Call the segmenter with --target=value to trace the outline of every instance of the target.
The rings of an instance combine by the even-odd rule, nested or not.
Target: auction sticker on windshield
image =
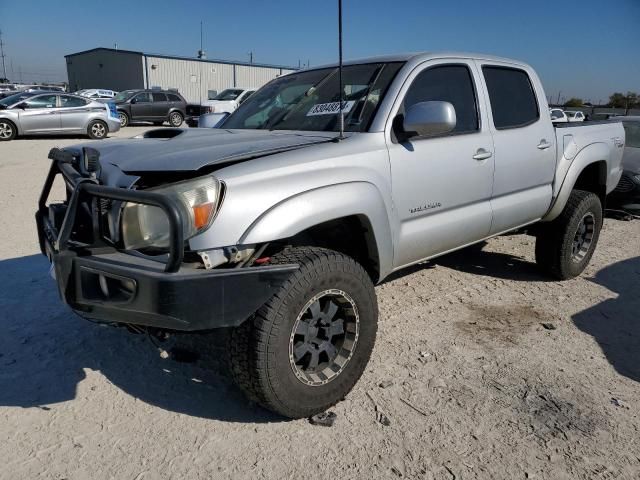
[[[329,115],[335,114],[339,113],[340,109],[340,102],[329,102],[331,103],[316,104],[307,112],[306,116]],[[356,101],[347,101],[343,103],[342,113],[348,113],[353,107]]]

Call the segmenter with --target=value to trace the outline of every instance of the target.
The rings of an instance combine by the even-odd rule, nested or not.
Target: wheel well
[[[594,193],[599,196],[604,208],[606,196],[607,162],[603,160],[592,163],[585,167],[578,177],[573,188],[575,189],[587,191]]]
[[[2,118],[2,121],[6,122],[12,125],[16,133],[16,136],[18,133],[18,128],[16,124],[11,120],[7,118]]]
[[[349,256],[358,262],[367,272],[375,284],[379,278],[379,256],[373,230],[368,219],[360,215],[353,215],[335,219],[316,225],[305,230],[288,239],[288,243],[295,246],[314,246],[328,248],[342,253]]]

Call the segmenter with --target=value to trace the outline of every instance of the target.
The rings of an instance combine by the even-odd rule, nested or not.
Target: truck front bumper
[[[298,266],[292,265],[210,270],[183,268],[174,273],[164,272],[164,263],[130,254],[115,251],[99,252],[66,250],[56,253],[45,238],[45,252],[52,262],[52,267],[60,296],[76,313],[85,318],[100,322],[129,324],[181,331],[194,331],[236,326],[248,318],[275,293],[277,289]]]
[[[54,161],[40,198],[36,221],[41,251],[50,259],[61,299],[81,316],[99,322],[128,324],[182,331],[194,331],[239,325],[267,301],[298,266],[288,265],[219,269],[194,268],[184,264],[184,246],[182,222],[176,206],[172,204],[172,200],[155,193],[102,186],[94,179],[83,176],[66,160]],[[99,222],[95,221],[99,202],[95,199],[108,199],[121,202],[134,202],[156,206],[164,211],[170,222],[170,246],[168,255],[161,261],[133,252],[125,252],[106,241]],[[54,178],[61,173],[67,185],[68,199],[64,204],[46,204]],[[87,226],[79,219],[85,211],[92,213]],[[82,242],[77,237],[77,231],[87,232]]]

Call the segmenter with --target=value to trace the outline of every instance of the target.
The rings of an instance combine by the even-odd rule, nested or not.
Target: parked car
[[[569,122],[569,120],[567,116],[563,110],[558,108],[554,108],[550,109],[550,116],[553,123],[564,123]]]
[[[83,89],[74,93],[77,95],[83,96],[88,98],[99,99],[97,98],[104,99],[111,99],[115,97],[118,92],[112,90],[104,89]]]
[[[618,184],[625,133],[620,123],[551,124],[543,85],[532,68],[521,62],[484,55],[422,54],[374,57],[346,64],[341,89],[336,65],[295,72],[274,79],[249,98],[216,129],[153,130],[140,137],[99,145],[80,145],[50,152],[53,162],[36,215],[42,252],[49,257],[62,299],[80,316],[157,336],[229,327],[228,354],[233,377],[252,399],[284,416],[299,418],[321,412],[345,397],[364,371],[375,343],[378,313],[374,284],[407,267],[518,228],[536,236],[535,262],[551,276],[564,281],[584,271],[596,247],[602,225],[604,196]],[[62,174],[72,188],[66,201],[45,206],[55,176]],[[99,197],[101,208],[88,208]]]
[[[565,114],[568,120],[568,122],[581,122],[585,121],[585,116],[583,112],[579,111],[564,111]]]
[[[109,132],[117,132],[120,128],[120,123],[114,106],[96,102],[86,98],[74,95],[55,92],[22,92],[0,100],[0,141],[12,140],[17,136],[27,135],[76,134],[81,133],[95,139],[104,139]]]
[[[118,112],[121,126],[124,127],[135,121],[145,121],[152,122],[156,125],[161,125],[167,120],[172,127],[178,127],[182,124],[186,114],[186,101],[178,92],[172,91],[153,89],[142,90],[138,89],[136,90],[126,90],[119,93],[113,98]]]
[[[255,92],[255,89],[242,89],[234,88],[232,89],[227,89],[218,94],[213,98],[203,102],[201,105],[195,104],[191,104],[187,105],[187,117],[186,122],[191,127],[197,127],[199,123],[199,116],[212,113],[220,114],[225,113],[232,113]]]
[[[613,192],[608,196],[613,204],[638,210],[640,202],[640,116],[617,116],[610,119],[610,121],[617,122],[622,122],[626,135],[626,140],[622,163],[623,172],[620,180]]]

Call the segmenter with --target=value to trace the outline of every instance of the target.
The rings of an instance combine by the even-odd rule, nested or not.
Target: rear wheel
[[[182,125],[184,119],[183,118],[182,114],[178,112],[172,112],[169,116],[169,121],[170,125],[174,127],[178,127]]]
[[[95,120],[90,123],[88,127],[87,132],[88,136],[93,139],[103,139],[107,136],[108,132],[108,127],[106,123],[99,120]]]
[[[118,119],[119,117],[121,127],[125,127],[129,124],[130,120],[128,115],[124,112],[118,112]]]
[[[301,266],[282,286],[278,292],[250,319],[232,331],[229,339],[228,352],[232,374],[236,382],[252,400],[273,411],[290,418],[302,418],[324,411],[345,397],[361,376],[369,360],[375,341],[378,311],[373,284],[364,269],[351,258],[334,251],[312,247],[288,248],[272,258],[270,263],[296,263]]]
[[[602,206],[599,197],[593,193],[579,190],[574,190],[571,194],[563,211],[558,218],[541,228],[536,238],[536,261],[538,265],[555,277],[562,280],[572,278],[581,274],[588,264],[596,248],[603,220]]]
[[[0,119],[0,141],[7,141],[11,140],[15,138],[17,134],[17,130],[14,124],[9,121],[4,119]]]

